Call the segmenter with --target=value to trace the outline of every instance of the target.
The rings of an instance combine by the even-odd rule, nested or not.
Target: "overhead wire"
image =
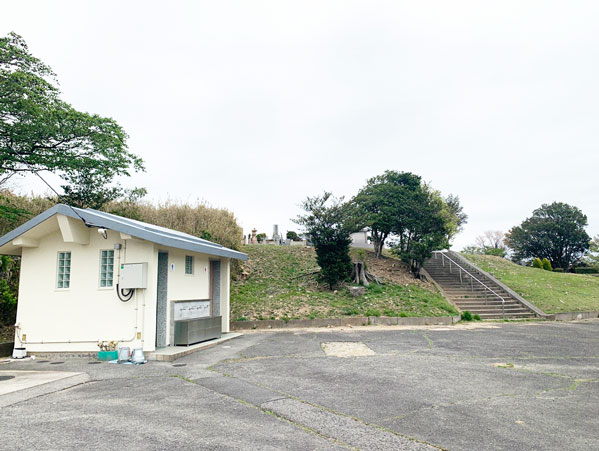
[[[73,206],[66,204],[73,212],[84,224],[87,228],[103,228],[103,226],[94,224],[87,221],[77,212]],[[60,198],[60,194],[40,175],[38,171],[32,169],[33,174],[40,178],[50,189],[55,194]],[[31,167],[32,165],[28,162],[27,162],[23,156],[19,152],[14,149],[12,150],[19,158],[24,165]]]

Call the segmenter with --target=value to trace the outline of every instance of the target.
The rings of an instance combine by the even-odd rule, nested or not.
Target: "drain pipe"
[[[16,337],[20,344],[82,344],[97,343],[104,340],[74,340],[52,341],[36,341],[22,340],[20,333],[16,333]],[[137,333],[136,329],[132,338],[130,339],[113,340],[119,343],[127,343],[135,341]],[[21,328],[20,325],[16,325],[15,329],[19,332]],[[137,327],[134,328],[137,329]]]

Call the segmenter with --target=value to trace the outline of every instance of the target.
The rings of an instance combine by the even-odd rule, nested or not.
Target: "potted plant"
[[[98,353],[98,359],[101,361],[110,361],[118,359],[118,352],[116,349],[119,342],[113,341],[101,341],[97,343],[100,350]]]

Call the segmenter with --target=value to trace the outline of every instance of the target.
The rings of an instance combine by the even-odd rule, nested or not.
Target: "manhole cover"
[[[183,363],[177,363],[179,364],[174,364],[171,366],[176,367],[183,367],[187,365]]]
[[[15,376],[6,375],[4,376],[0,376],[0,381],[4,381],[9,380],[15,378]]]
[[[49,363],[52,365],[62,364],[65,362],[61,361],[57,361]]]
[[[90,361],[92,362],[88,362],[88,364],[99,364],[102,362],[96,361]]]

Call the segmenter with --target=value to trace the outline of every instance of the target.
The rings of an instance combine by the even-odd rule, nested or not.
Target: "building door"
[[[156,348],[161,348],[166,346],[167,316],[167,296],[168,274],[168,252],[158,252],[158,269],[157,292],[156,315]]]
[[[211,279],[210,288],[211,292],[210,294],[210,298],[212,302],[212,316],[216,317],[221,315],[220,302],[220,261],[210,261],[210,275]]]

